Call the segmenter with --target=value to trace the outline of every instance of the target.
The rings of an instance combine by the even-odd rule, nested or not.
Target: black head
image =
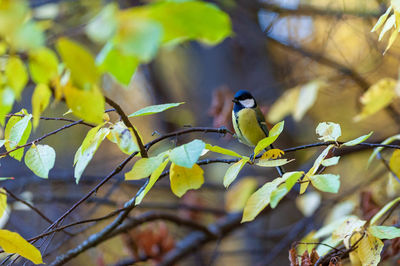
[[[257,106],[256,102],[254,98],[248,91],[244,90],[239,90],[235,95],[233,100],[232,100],[234,103],[234,111],[237,112],[244,108],[254,108]]]

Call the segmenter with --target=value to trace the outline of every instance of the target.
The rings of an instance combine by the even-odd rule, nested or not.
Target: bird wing
[[[260,126],[264,132],[267,137],[269,135],[269,131],[266,123],[264,115],[258,107],[256,109],[256,114],[257,120]]]

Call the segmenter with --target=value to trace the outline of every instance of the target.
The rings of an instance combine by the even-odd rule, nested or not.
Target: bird
[[[237,137],[240,142],[248,146],[252,147],[256,146],[258,142],[268,136],[269,133],[265,118],[262,112],[258,106],[256,100],[249,91],[245,90],[239,90],[234,96],[233,102],[232,119],[233,126]],[[281,176],[285,173],[281,167],[277,167],[278,172]],[[274,148],[271,144],[270,149]]]

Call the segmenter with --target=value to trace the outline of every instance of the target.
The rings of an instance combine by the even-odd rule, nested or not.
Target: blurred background
[[[386,9],[389,1],[273,0],[216,0],[211,2],[229,14],[233,27],[233,34],[219,45],[212,47],[195,42],[188,42],[171,48],[163,47],[152,62],[140,66],[127,88],[123,88],[109,76],[103,76],[104,93],[120,105],[127,115],[148,105],[184,101],[184,105],[150,117],[130,119],[141,133],[145,143],[160,135],[190,126],[219,127],[224,126],[232,130],[231,113],[233,94],[240,89],[250,90],[271,124],[285,119],[285,129],[275,146],[282,149],[318,142],[315,127],[322,121],[340,123],[342,130],[341,142],[375,131],[369,142],[379,142],[399,132],[400,111],[397,99],[387,108],[357,123],[354,118],[361,110],[360,96],[373,84],[383,78],[398,78],[400,47],[396,41],[390,50],[383,56],[388,41],[378,42],[378,33],[370,33],[373,26]],[[303,197],[302,201],[289,198],[281,203],[278,208],[241,227],[225,238],[218,239],[191,253],[180,261],[180,265],[289,265],[288,251],[294,241],[299,241],[311,231],[320,228],[334,206],[343,202],[358,215],[365,218],[373,206],[381,206],[399,193],[399,186],[388,174],[385,167],[377,162],[366,169],[366,163],[371,150],[349,149],[337,154],[343,156],[339,165],[327,170],[341,175],[341,186],[339,194],[316,193]],[[110,142],[103,142],[77,186],[73,177],[72,159],[87,132],[86,127],[74,127],[62,134],[47,138],[45,142],[57,151],[56,167],[51,171],[49,180],[43,180],[33,175],[26,166],[10,158],[1,160],[0,176],[12,176],[16,179],[4,182],[4,186],[37,207],[52,219],[56,219],[85,194],[126,157]],[[205,183],[201,189],[190,192],[180,199],[170,192],[168,178],[159,181],[141,205],[131,213],[133,217],[149,210],[170,212],[206,224],[214,223],[229,212],[230,204],[222,180],[228,165],[212,164],[205,167]],[[67,265],[127,265],[151,253],[139,239],[153,239],[152,244],[164,247],[154,252],[160,257],[187,235],[191,231],[166,222],[150,222],[129,232],[122,237],[116,237],[79,256]],[[47,43],[51,48],[58,37],[67,36],[84,44],[95,54],[102,48],[87,39],[84,26],[111,1],[47,0],[31,0],[32,16],[47,28]],[[104,215],[120,207],[136,193],[143,181],[124,181],[123,174],[132,167],[132,161],[122,173],[115,177],[66,220],[63,224]],[[105,226],[108,222],[100,222],[93,226],[81,225],[70,230],[74,237],[61,233],[55,235],[50,244],[38,242],[47,261],[75,246],[92,234]],[[45,221],[17,202],[10,205],[7,227],[18,232],[26,238],[34,237],[48,225]],[[194,133],[166,140],[152,149],[150,154],[199,138],[208,143],[232,149],[241,154],[250,155],[252,150],[231,137],[214,134]],[[281,104],[289,109],[287,114],[267,115],[290,89],[314,85],[316,93],[304,96],[315,98],[303,114],[294,118],[290,113],[290,106],[295,104],[288,99]],[[285,166],[286,170],[308,170],[320,152],[320,147],[284,155],[296,161]],[[252,178],[259,186],[277,177],[275,169],[250,167],[245,166],[238,179]],[[61,126],[60,122],[42,121],[32,138],[38,137]],[[47,109],[43,115],[51,117],[61,116],[68,109],[61,101]],[[21,101],[15,105],[13,111],[30,106],[30,99],[34,86],[26,88]],[[146,4],[152,1],[116,0],[122,9]],[[157,234],[169,239],[167,244],[157,243]],[[384,263],[394,266],[393,257]],[[152,265],[156,260],[151,260],[142,265]],[[313,205],[319,211],[313,216]],[[112,119],[119,119],[115,114],[110,114]],[[382,154],[389,158],[390,152]]]

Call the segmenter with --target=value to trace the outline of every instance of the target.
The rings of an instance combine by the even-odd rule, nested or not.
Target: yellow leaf
[[[24,64],[20,58],[16,56],[13,56],[8,59],[5,71],[6,76],[8,85],[12,88],[15,93],[15,98],[19,99],[21,93],[25,87],[28,81],[28,74],[26,68]]]
[[[381,16],[379,18],[377,22],[374,26],[371,31],[372,32],[376,31],[381,28],[383,24],[386,20],[392,9],[392,6],[389,6],[389,8],[387,8],[386,12]]]
[[[162,157],[156,156],[157,157],[143,158],[142,158],[136,162],[131,170],[125,174],[125,180],[137,180],[145,178],[151,175],[158,167],[162,162]]]
[[[25,258],[31,261],[36,264],[40,264],[43,263],[42,257],[39,250],[24,239],[17,233],[6,230],[0,230],[0,246],[5,252],[10,253],[16,253]]]
[[[34,130],[37,126],[39,122],[41,113],[46,109],[49,103],[52,94],[50,89],[49,88],[46,84],[38,84],[36,87],[32,96],[32,104],[33,124],[33,125]]]
[[[77,84],[79,88],[83,89],[90,85],[95,85],[99,82],[100,74],[95,64],[95,61],[92,55],[80,44],[66,38],[60,38],[57,42],[56,47],[62,58],[66,66],[71,72],[71,77],[73,81]]]
[[[263,156],[259,159],[262,160],[268,160],[272,158],[272,159],[276,159],[282,157],[280,156],[284,155],[284,151],[283,151],[279,149],[271,149],[267,151],[262,155]]]
[[[227,188],[236,178],[240,171],[243,167],[249,160],[249,158],[243,158],[234,164],[229,167],[225,174],[223,181],[224,186]]]
[[[64,88],[64,93],[67,105],[73,112],[76,116],[83,119],[88,122],[99,124],[103,122],[103,115],[105,111],[105,101],[103,96],[97,86],[93,86],[88,90],[82,90],[75,87],[68,83]]]
[[[332,237],[335,241],[335,239],[339,240],[344,240],[344,243],[346,244],[350,243],[347,241],[350,240],[350,236],[355,232],[357,231],[361,231],[362,227],[365,223],[366,222],[354,216],[352,216],[347,219],[339,226],[337,228],[332,234]]]
[[[148,183],[143,191],[138,195],[137,196],[135,200],[135,205],[136,205],[140,204],[144,197],[154,185],[162,173],[169,161],[169,159],[167,159],[157,167],[158,168],[154,171],[153,172],[150,177]]]
[[[5,211],[7,207],[7,196],[6,192],[2,187],[0,190],[0,217],[2,217],[3,216]]]
[[[297,104],[299,96],[300,91],[300,87],[296,87],[289,90],[285,91],[283,95],[273,104],[268,112],[267,119],[270,123],[275,123],[281,120],[286,116],[292,113]]]
[[[40,83],[49,84],[50,81],[58,75],[58,59],[56,55],[53,51],[46,47],[42,47],[29,52],[29,68],[31,75],[32,80],[36,83]]]
[[[381,40],[388,31],[393,27],[393,28],[395,27],[396,19],[394,14],[392,14],[387,20],[383,27],[383,28],[379,36],[378,40],[381,41]]]
[[[391,0],[391,8],[392,6],[395,11],[400,11],[400,1],[398,0]]]
[[[303,255],[305,251],[309,251],[308,252],[310,255],[312,251],[316,246],[315,242],[316,243],[320,241],[319,240],[315,238],[314,239],[315,232],[314,230],[310,232],[299,241],[300,242],[297,246],[296,249],[298,257],[299,256]]]
[[[380,254],[382,250],[384,245],[382,241],[378,238],[375,237],[367,231],[366,234],[363,238],[359,243],[357,250],[358,257],[363,265],[367,265],[372,266],[378,265],[381,259]]]
[[[173,163],[172,162],[170,170],[170,177],[171,189],[173,193],[179,197],[182,197],[188,190],[193,189],[197,189],[201,187],[204,182],[203,171],[199,165],[195,164],[191,168],[182,167]]]
[[[393,100],[396,95],[395,90],[396,84],[396,80],[389,78],[385,78],[380,80],[376,83],[371,86],[362,96],[360,100],[363,106],[361,113],[357,115],[354,119],[356,122],[360,121],[373,114],[384,108],[390,104],[391,104]]]
[[[225,195],[225,207],[228,212],[235,212],[242,211],[248,199],[255,190],[256,190],[257,186],[257,181],[255,178],[247,177],[242,179],[238,182],[231,188],[228,191]]]
[[[389,162],[390,169],[395,173],[397,177],[400,177],[400,150],[396,149],[392,154],[392,155]]]
[[[303,85],[300,89],[300,90],[297,103],[295,108],[293,112],[293,117],[295,121],[300,121],[308,110],[312,107],[317,97],[318,92],[321,87],[326,83],[320,80],[315,80]]]
[[[398,30],[394,30],[391,35],[389,39],[388,44],[383,53],[383,55],[388,51],[393,44],[396,39],[397,39],[399,32]]]

